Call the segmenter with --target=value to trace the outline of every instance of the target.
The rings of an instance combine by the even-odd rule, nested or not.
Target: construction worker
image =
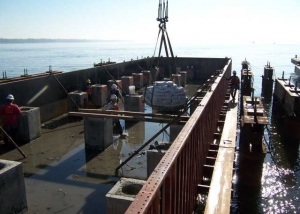
[[[230,93],[232,98],[232,102],[235,102],[236,91],[239,90],[240,86],[239,87],[240,81],[240,80],[238,76],[236,76],[236,72],[234,69],[233,74],[233,75],[228,78],[225,79],[230,80],[231,85],[230,86]]]
[[[91,100],[92,96],[91,98],[92,93],[91,90],[91,81],[92,80],[88,79],[87,78],[86,83],[84,86],[83,91],[87,93],[88,95],[89,100]]]
[[[121,92],[119,90],[117,85],[116,84],[112,84],[110,92],[110,95],[114,95],[112,94],[116,95],[117,99],[117,104],[120,98],[123,102],[123,98]]]
[[[18,118],[21,113],[19,106],[13,103],[14,99],[14,97],[12,94],[8,94],[8,95],[6,98],[6,102],[0,109],[0,114],[1,118],[3,121],[3,128],[8,135],[15,141],[17,136],[17,132],[19,123],[18,122]],[[7,137],[4,134],[4,142],[7,143],[8,141]]]
[[[112,94],[110,98],[110,101],[108,105],[107,110],[114,110],[119,111],[120,109],[117,103],[117,96],[114,94]],[[120,120],[118,119],[113,119],[113,126],[116,127],[116,128],[120,134],[121,136],[122,134],[122,127],[120,123]]]

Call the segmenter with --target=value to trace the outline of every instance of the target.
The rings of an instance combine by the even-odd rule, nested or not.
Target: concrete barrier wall
[[[21,80],[8,83],[0,83],[0,104],[4,104],[7,94],[13,94],[15,97],[15,103],[21,106],[41,107],[41,118],[42,122],[56,117],[58,112],[61,113],[66,113],[65,103],[62,103],[58,100],[63,100],[67,98],[67,94],[65,91],[69,92],[82,89],[85,83],[86,79],[91,79],[92,84],[107,84],[107,81],[111,78],[106,70],[106,68],[115,79],[119,79],[123,76],[131,75],[133,73],[141,72],[141,66],[144,70],[148,70],[151,63],[151,58],[149,58],[132,61],[113,64],[102,67],[94,67],[86,69],[63,73],[59,74],[55,74],[61,85],[57,81],[51,74],[44,76],[28,79],[28,77]],[[180,66],[183,72],[188,66],[193,66],[195,74],[195,80],[204,80],[208,78],[218,69],[222,69],[229,59],[224,58],[177,58],[176,59],[177,66]],[[159,64],[167,69],[167,64],[168,62],[166,58],[160,58]],[[64,85],[65,90],[60,86]],[[47,107],[48,104],[52,107]]]

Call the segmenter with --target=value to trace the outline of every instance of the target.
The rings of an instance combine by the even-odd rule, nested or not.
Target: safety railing
[[[225,76],[230,76],[231,66],[231,59],[225,66],[223,71],[211,86],[211,90],[207,93],[201,102],[174,141],[144,185],[126,212],[127,214],[132,213],[158,213],[175,214],[192,213],[195,206],[197,194],[197,185],[201,183],[203,178],[203,166],[208,153],[209,147],[213,142],[215,132],[217,127],[217,123],[224,100],[228,83]]]

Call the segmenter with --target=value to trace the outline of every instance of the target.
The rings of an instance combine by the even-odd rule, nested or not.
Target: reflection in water
[[[265,130],[264,136],[267,145],[268,151],[264,160],[262,177],[261,180],[261,186],[255,187],[251,186],[247,186],[240,184],[238,179],[239,173],[239,167],[237,162],[233,184],[234,192],[231,207],[231,214],[263,214],[267,213],[278,214],[287,213],[285,214],[296,213],[300,213],[300,202],[299,198],[300,192],[300,171],[299,167],[300,163],[299,140],[291,139],[284,136],[283,131],[282,123],[278,120],[272,117],[272,100],[270,104],[268,99],[265,104],[265,108],[269,116],[271,123]]]

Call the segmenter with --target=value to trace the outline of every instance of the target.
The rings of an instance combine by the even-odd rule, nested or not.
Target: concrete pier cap
[[[121,214],[125,213],[125,212],[133,201],[136,196],[142,188],[146,181],[142,180],[135,179],[129,178],[121,178],[115,185],[106,195],[106,199],[107,213],[110,214]]]
[[[0,160],[0,213],[3,214],[20,213],[24,213],[27,209],[27,203],[25,185],[21,162],[10,161],[4,160]]]
[[[129,86],[130,86],[134,85],[133,78],[133,76],[123,76],[121,77],[122,83],[122,87],[126,94],[129,94]]]
[[[41,128],[40,111],[39,107],[35,107],[21,106],[20,109],[21,110],[21,114],[19,117],[19,123],[18,136],[17,138],[18,142],[29,142],[41,136]]]

